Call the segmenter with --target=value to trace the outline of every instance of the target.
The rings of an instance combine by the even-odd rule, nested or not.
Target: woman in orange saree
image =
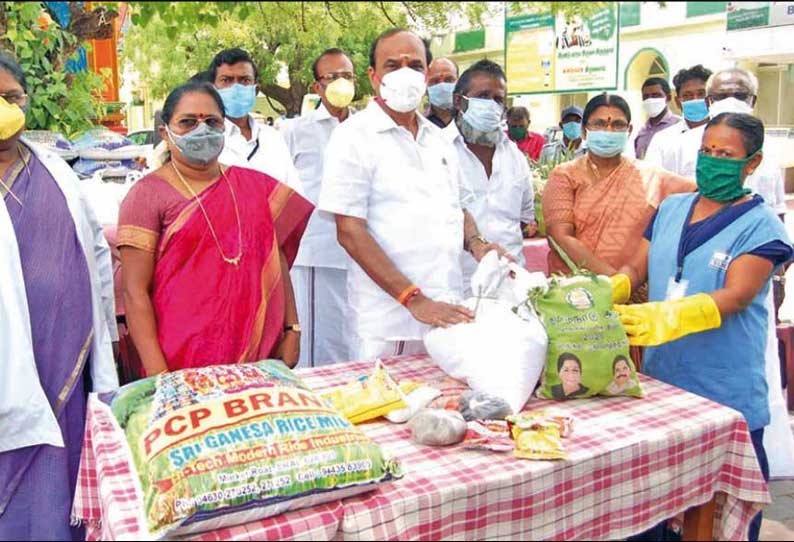
[[[290,367],[297,363],[300,331],[288,272],[313,207],[309,202],[273,178],[250,169],[235,167],[225,168],[216,161],[223,144],[223,105],[216,91],[209,85],[191,83],[175,89],[167,99],[163,111],[163,137],[169,148],[172,160],[136,183],[121,206],[118,239],[122,263],[122,285],[129,328],[147,374],[192,367],[253,361],[273,357],[284,360]]]
[[[631,129],[631,113],[627,103],[617,95],[600,94],[589,101],[585,109],[583,123],[588,141],[588,154],[554,168],[542,196],[544,217],[549,234],[577,264],[594,272],[611,276],[626,262],[639,242],[646,226],[659,204],[670,194],[695,191],[694,182],[641,161],[622,156],[622,151]],[[549,254],[549,272],[569,272],[568,268],[553,249]]]
[[[596,96],[589,101],[583,113],[583,125],[587,143],[587,153],[570,162],[560,165],[552,171],[542,197],[543,212],[548,234],[570,257],[576,265],[598,274],[612,276],[626,263],[639,244],[644,230],[657,208],[666,197],[674,193],[695,191],[696,185],[693,181],[665,171],[645,162],[624,157],[622,153],[631,130],[631,111],[624,99],[619,96],[604,93]],[[569,268],[553,248],[548,257],[549,273],[569,273]],[[643,285],[632,293],[631,302],[643,302],[647,300],[647,286]],[[631,356],[639,370],[641,366],[640,348],[632,347]]]

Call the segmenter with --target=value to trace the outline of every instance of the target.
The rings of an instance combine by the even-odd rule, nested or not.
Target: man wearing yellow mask
[[[337,241],[336,225],[333,218],[315,211],[308,224],[291,274],[302,331],[300,366],[312,366],[350,360],[347,340],[349,334],[345,326],[348,301],[346,284],[348,257]],[[321,97],[321,103],[315,111],[287,123],[282,130],[293,161],[297,169],[308,199],[316,206],[319,198],[324,161],[324,152],[333,131],[351,115],[350,105],[355,93],[355,76],[353,64],[342,49],[332,48],[323,52],[313,63],[313,91]]]

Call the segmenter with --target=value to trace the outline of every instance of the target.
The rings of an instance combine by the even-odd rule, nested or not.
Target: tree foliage
[[[254,58],[260,73],[260,86],[263,93],[280,104],[288,112],[297,112],[313,81],[311,66],[315,58],[328,47],[340,47],[348,52],[356,68],[359,94],[371,92],[366,73],[369,46],[378,34],[391,26],[415,27],[426,35],[447,28],[452,17],[472,21],[477,21],[488,8],[485,2],[327,2],[269,2],[265,3],[187,2],[149,2],[132,4],[133,24],[125,40],[123,56],[132,62],[155,96],[162,97],[171,89],[194,73],[205,69],[216,52],[227,47],[239,46],[247,50]],[[280,87],[276,82],[278,73],[285,65],[289,78],[289,88]]]
[[[28,85],[29,103],[27,113],[27,128],[32,129],[46,129],[58,131],[70,136],[93,125],[92,120],[100,118],[104,113],[99,94],[104,84],[102,76],[89,72],[69,73],[65,68],[66,64],[87,40],[106,38],[112,31],[112,22],[116,14],[104,8],[86,12],[78,3],[70,3],[71,18],[68,27],[63,28],[53,21],[43,2],[0,2],[0,47],[17,59],[25,72]]]
[[[581,2],[543,2],[539,1],[523,2],[511,2],[508,2],[508,8],[511,13],[540,12],[562,13],[569,16],[573,16],[577,15],[584,18],[589,16],[612,4],[612,2],[603,1]]]
[[[484,16],[504,9],[503,2],[433,2],[419,1],[397,2],[313,2],[131,2],[133,24],[125,40],[123,56],[134,65],[155,97],[162,98],[171,89],[195,73],[206,69],[214,54],[227,47],[241,46],[252,55],[260,71],[260,88],[267,97],[280,103],[287,112],[297,112],[313,81],[311,63],[327,47],[340,47],[347,51],[357,70],[359,94],[372,93],[366,73],[369,45],[386,28],[397,26],[411,28],[428,37],[450,30],[453,21],[468,26],[481,24]],[[507,2],[510,9],[561,12],[586,16],[602,8],[607,2]],[[289,89],[276,84],[277,74],[285,65],[289,76]]]

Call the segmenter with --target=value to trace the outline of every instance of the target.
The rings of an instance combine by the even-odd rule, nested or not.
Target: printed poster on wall
[[[619,35],[617,2],[611,2],[605,7],[585,18],[560,14],[556,16],[549,13],[519,13],[507,12],[505,20],[505,64],[510,94],[521,94],[613,90],[617,88]]]
[[[727,2],[727,31],[744,30],[754,28],[780,26],[794,24],[794,2]]]

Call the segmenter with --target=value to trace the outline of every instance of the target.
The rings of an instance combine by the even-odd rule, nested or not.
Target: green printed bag
[[[140,482],[133,488],[140,504],[139,522],[148,529],[145,537],[158,539],[223,528],[375,489],[375,485],[399,475],[399,464],[386,458],[380,447],[313,392],[280,361],[270,360],[255,363],[215,366],[165,373],[129,384],[114,392],[100,395],[100,401],[110,409],[118,439],[129,452],[131,470]]]
[[[590,397],[596,395],[617,395],[641,397],[642,391],[633,362],[629,354],[629,345],[625,330],[617,314],[613,311],[612,288],[610,279],[576,267],[553,240],[548,239],[574,272],[569,277],[555,276],[549,279],[548,290],[537,289],[531,292],[528,302],[540,317],[546,329],[549,341],[546,362],[537,394],[542,398],[562,400]]]

